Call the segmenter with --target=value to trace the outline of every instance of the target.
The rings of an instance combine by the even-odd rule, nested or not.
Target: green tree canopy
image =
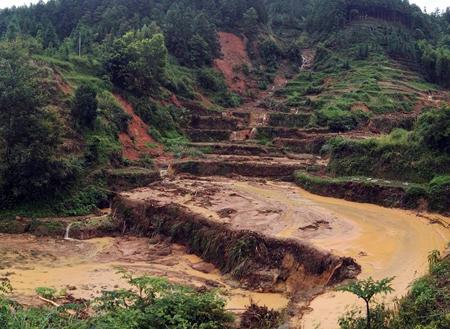
[[[107,51],[105,63],[106,69],[110,75],[112,82],[125,89],[138,92],[144,94],[150,94],[153,88],[157,87],[165,78],[165,71],[168,59],[168,53],[164,41],[164,37],[161,33],[157,33],[151,36],[146,35],[147,28],[144,32],[142,30],[130,31],[120,38],[116,39]]]
[[[33,67],[26,53],[19,44],[15,43],[0,43],[0,182],[0,202],[8,203],[25,199],[34,199],[39,198],[50,190],[54,191],[61,190],[65,184],[65,180],[72,174],[69,167],[56,157],[56,150],[60,142],[60,137],[57,119],[43,108],[43,100],[40,94],[40,89],[35,78],[37,74],[37,69]]]
[[[85,127],[93,128],[97,115],[98,102],[96,98],[97,94],[95,90],[92,87],[83,85],[76,90],[72,113],[74,117],[79,123],[81,125]]]

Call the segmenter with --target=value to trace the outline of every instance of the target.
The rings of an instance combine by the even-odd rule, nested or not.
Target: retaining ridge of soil
[[[310,162],[309,160],[301,161],[293,161],[288,159],[288,161],[275,161],[271,158],[262,158],[257,161],[249,159],[229,158],[231,159],[191,160],[178,161],[172,164],[171,168],[175,174],[180,173],[186,173],[198,176],[229,176],[238,175],[248,177],[255,177],[277,179],[288,181],[294,180],[293,174],[295,170],[304,169]]]
[[[163,202],[154,199],[140,200],[134,200],[125,196],[117,196],[113,203],[113,213],[116,219],[122,222],[123,232],[144,236],[151,236],[155,234],[170,236],[174,242],[186,245],[192,252],[218,267],[224,273],[228,273],[241,282],[242,286],[251,289],[267,292],[287,292],[293,294],[301,293],[307,295],[312,292],[316,293],[328,285],[332,285],[347,279],[356,277],[362,269],[352,258],[336,256],[328,252],[322,251],[296,240],[275,239],[253,231],[232,229],[228,226],[202,216],[179,204]]]
[[[436,209],[430,209],[430,198],[425,187],[415,184],[408,184],[403,186],[397,185],[387,185],[379,183],[375,180],[371,181],[360,181],[340,179],[336,179],[329,177],[322,177],[309,174],[303,171],[298,171],[294,174],[296,184],[308,191],[312,193],[324,196],[343,199],[350,201],[375,204],[386,207],[395,208],[425,210],[436,211]],[[450,214],[450,209],[437,211],[443,214]]]

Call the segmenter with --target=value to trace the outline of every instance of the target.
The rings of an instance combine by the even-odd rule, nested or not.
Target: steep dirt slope
[[[216,59],[215,63],[215,67],[220,70],[223,74],[228,87],[230,90],[243,94],[246,90],[247,86],[246,78],[242,72],[242,66],[245,65],[251,67],[251,62],[247,54],[245,41],[240,37],[232,33],[224,32],[219,32],[218,35],[223,57],[220,59]]]
[[[122,145],[123,156],[129,160],[138,160],[143,156],[148,155],[154,157],[160,157],[163,153],[163,147],[155,141],[148,133],[149,128],[134,111],[133,107],[126,99],[121,96],[116,94],[114,97],[123,109],[131,118],[128,128],[128,131],[120,133],[119,138]]]

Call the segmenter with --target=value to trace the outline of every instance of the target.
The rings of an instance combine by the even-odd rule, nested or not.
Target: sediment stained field
[[[91,299],[100,296],[102,291],[123,288],[129,288],[126,281],[118,271],[122,269],[139,275],[144,274],[167,278],[175,283],[220,290],[222,295],[227,301],[227,308],[237,313],[242,311],[251,301],[277,309],[286,308],[289,299],[280,293],[263,293],[247,291],[239,288],[237,283],[221,275],[218,269],[194,255],[187,253],[185,247],[160,240],[134,237],[99,238],[82,241],[78,240],[67,240],[25,235],[0,235],[0,276],[8,276],[14,289],[14,298],[26,305],[41,305],[43,301],[36,297],[35,289],[39,287],[51,287],[59,290],[65,289],[76,298]]]
[[[123,199],[144,204],[149,201],[186,210],[222,227],[238,231],[254,232],[279,247],[282,241],[298,241],[311,247],[308,251],[323,261],[329,257],[328,264],[341,264],[339,259],[353,258],[361,267],[359,278],[373,277],[377,279],[394,276],[395,293],[389,296],[388,302],[405,294],[411,282],[427,271],[427,254],[434,249],[443,250],[450,239],[449,219],[435,214],[417,214],[413,212],[312,195],[291,183],[214,177],[198,178],[181,177],[120,194]],[[213,289],[221,289],[228,300],[227,307],[239,314],[251,300],[278,310],[287,307],[296,315],[291,318],[292,326],[306,328],[337,328],[337,320],[348,308],[363,305],[350,294],[334,292],[333,284],[327,284],[326,275],[334,275],[332,269],[309,278],[301,264],[283,286],[278,281],[271,292],[256,292],[272,287],[266,282],[257,288],[242,289],[242,282],[231,278],[231,274],[223,275],[218,268],[193,254],[189,247],[180,245],[162,236],[153,237],[145,235],[141,237],[131,236],[92,239],[83,241],[19,235],[2,235],[0,241],[0,274],[9,278],[15,290],[15,298],[23,303],[33,305],[42,302],[33,297],[35,288],[45,286],[68,290],[77,298],[94,298],[102,291],[127,286],[116,271],[121,268],[138,273],[166,277],[174,282]],[[272,269],[260,269],[255,278],[262,278],[261,273],[275,275]],[[304,285],[298,290],[293,288],[298,282]],[[137,234],[128,227],[128,234]],[[134,220],[129,214],[128,225]],[[339,276],[339,281],[346,277]]]
[[[376,279],[392,276],[396,277],[393,283],[396,292],[389,296],[388,302],[405,294],[410,283],[428,271],[427,256],[432,249],[444,250],[450,240],[449,219],[435,214],[418,214],[414,212],[352,202],[313,195],[289,183],[260,181],[236,180],[214,177],[201,180],[180,179],[172,182],[172,189],[165,189],[164,193],[156,192],[157,188],[136,190],[125,195],[133,199],[143,200],[157,196],[181,204],[195,212],[238,229],[256,231],[281,239],[290,238],[309,242],[313,246],[340,256],[352,257],[363,267],[359,279],[371,276]],[[338,293],[330,289],[330,291],[315,298],[309,306],[311,311],[305,313],[301,321],[303,328],[314,328],[318,325],[324,328],[337,328],[337,320],[346,310],[354,306],[362,306],[352,294]]]

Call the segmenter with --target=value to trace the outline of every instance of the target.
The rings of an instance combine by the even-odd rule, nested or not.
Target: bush
[[[165,328],[169,329],[188,328],[230,328],[234,318],[224,310],[225,301],[213,292],[199,292],[193,289],[173,284],[164,279],[145,276],[141,277],[134,277],[125,273],[124,277],[128,279],[128,283],[133,287],[134,291],[105,292],[97,301],[97,310],[104,314],[89,320],[90,324],[97,328],[110,328],[110,324],[114,324],[114,328],[127,328],[131,329],[146,328]]]
[[[47,299],[52,300],[54,299],[57,292],[56,289],[47,287],[39,287],[35,289],[36,293],[40,296]]]
[[[412,209],[416,208],[419,204],[420,199],[428,199],[428,192],[426,188],[419,186],[414,186],[407,189],[404,202],[406,207]]]
[[[432,149],[441,152],[445,152],[450,155],[450,106],[446,106],[440,109],[435,109],[427,112],[420,116],[414,131],[414,138],[426,148]]]
[[[72,114],[76,121],[83,127],[93,128],[95,121],[97,117],[97,113],[98,103],[96,98],[97,94],[93,88],[89,86],[81,86],[76,90],[74,102],[72,109]]]
[[[390,327],[393,329],[432,329],[445,329],[450,327],[450,298],[450,286],[447,281],[450,276],[450,257],[449,256],[439,260],[431,267],[430,274],[417,280],[412,286],[408,295],[399,301],[398,312],[394,318]]]
[[[90,328],[105,329],[125,329],[158,328],[176,329],[183,328],[216,329],[225,329],[232,328],[233,316],[225,310],[225,301],[212,291],[198,291],[194,289],[170,283],[164,279],[145,276],[141,277],[134,277],[126,273],[124,275],[132,289],[112,291],[104,291],[102,296],[94,301],[93,308],[88,312],[92,315],[86,319],[87,312],[84,304],[67,304],[57,308],[44,307],[40,308],[26,308],[3,297],[0,290],[0,327],[6,329],[30,328],[51,329],[86,329]],[[55,290],[48,288],[39,288],[39,293],[49,299],[54,298]]]
[[[322,126],[328,126],[332,131],[336,132],[347,131],[355,129],[357,125],[357,121],[351,112],[342,110],[338,108],[333,107],[329,107],[319,111],[317,114],[317,123]]]
[[[424,136],[424,132],[421,128],[421,124],[418,124],[413,132],[397,129],[393,130],[391,134],[377,138],[361,140],[348,140],[337,138],[329,141],[324,148],[330,153],[331,159],[328,167],[329,171],[337,175],[346,176],[367,176],[421,183],[427,183],[436,176],[447,175],[450,171],[450,157],[448,153],[440,151],[426,143],[422,143],[423,139],[417,136]],[[441,202],[436,200],[434,204]],[[443,132],[439,130],[438,135]],[[419,121],[423,120],[421,116]]]
[[[431,210],[438,211],[448,211],[450,208],[450,176],[437,176],[430,182],[429,187],[429,192],[430,202],[429,206]]]
[[[388,325],[392,322],[393,312],[387,309],[385,305],[381,304],[371,308],[372,319],[371,324],[373,329],[387,329],[392,328]],[[366,318],[361,311],[352,310],[346,313],[343,317],[339,319],[339,325],[341,329],[367,329],[367,322]]]
[[[220,105],[224,107],[230,108],[237,107],[242,104],[242,100],[240,96],[237,94],[233,92],[225,92],[216,97],[216,102]]]
[[[265,64],[269,66],[270,67],[277,67],[278,63],[282,56],[282,51],[273,38],[268,38],[259,44],[259,49],[261,57]]]
[[[197,81],[201,87],[208,91],[217,92],[222,91],[226,91],[227,88],[223,78],[216,70],[209,68],[204,68],[197,71]]]
[[[103,91],[98,94],[98,101],[99,111],[102,115],[104,117],[110,122],[114,124],[118,132],[123,132],[127,131],[128,127],[131,117],[119,106],[111,93],[107,91]]]

